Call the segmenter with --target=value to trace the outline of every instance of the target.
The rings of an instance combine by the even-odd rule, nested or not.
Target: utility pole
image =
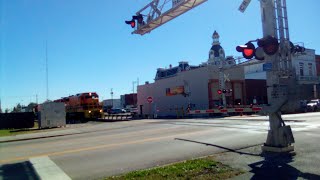
[[[222,64],[224,63],[221,61],[219,69],[219,81],[220,89],[222,90],[226,89],[225,79],[224,76],[224,69]],[[220,94],[222,95],[222,104],[225,109],[227,107],[226,98],[226,94],[224,93]]]
[[[112,87],[110,92],[111,98],[111,105],[113,108],[113,89]]]
[[[47,40],[46,42],[46,98],[47,102],[49,99],[49,95],[48,82],[48,53]]]
[[[136,88],[134,88],[136,81],[132,81],[132,91],[134,95],[134,89]]]

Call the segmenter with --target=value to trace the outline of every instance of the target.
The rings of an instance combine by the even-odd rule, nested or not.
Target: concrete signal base
[[[282,153],[293,152],[294,150],[294,146],[292,145],[290,145],[286,147],[275,147],[264,145],[262,146],[261,147],[262,151],[265,152],[269,152]]]

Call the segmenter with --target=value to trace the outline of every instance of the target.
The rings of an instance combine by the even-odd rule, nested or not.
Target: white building
[[[315,50],[311,49],[306,49],[306,51],[302,54],[297,54],[293,56],[292,57],[292,66],[295,68],[298,84],[319,84],[317,75],[315,57]],[[248,64],[252,63],[252,65],[245,66],[244,68],[245,74],[245,78],[248,79],[266,79],[266,71],[263,70],[263,64],[266,62],[257,60],[251,60]],[[257,62],[262,62],[257,64],[256,65]]]

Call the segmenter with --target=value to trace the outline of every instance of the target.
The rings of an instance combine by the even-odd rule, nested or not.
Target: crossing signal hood
[[[271,56],[272,55],[276,54],[278,52],[279,48],[279,43],[277,38],[271,36],[267,36],[267,37],[260,39],[258,39],[257,44],[259,47],[263,48],[264,53]]]
[[[138,16],[133,16],[133,19],[138,20],[136,21],[140,24],[143,24],[143,15],[141,14],[136,15]]]
[[[255,53],[255,47],[253,43],[249,42],[244,45],[240,45],[236,47],[236,49],[238,52],[242,52],[244,58],[248,59],[252,59],[254,57]]]
[[[135,28],[136,24],[135,20],[133,19],[130,21],[125,21],[125,23],[131,25],[132,28]]]
[[[132,16],[132,20],[130,21],[125,21],[125,23],[131,25],[132,28],[135,28],[136,24],[136,20],[139,25],[144,25],[143,16],[142,14],[137,14],[139,15]]]

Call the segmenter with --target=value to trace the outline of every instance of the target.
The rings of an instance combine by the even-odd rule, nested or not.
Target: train
[[[99,97],[97,93],[95,92],[84,92],[86,93],[81,93],[67,97],[64,97],[60,99],[55,100],[54,102],[61,102],[65,103],[66,111],[66,119],[69,120],[85,120],[102,118],[103,116],[103,111],[102,106],[99,102]]]

